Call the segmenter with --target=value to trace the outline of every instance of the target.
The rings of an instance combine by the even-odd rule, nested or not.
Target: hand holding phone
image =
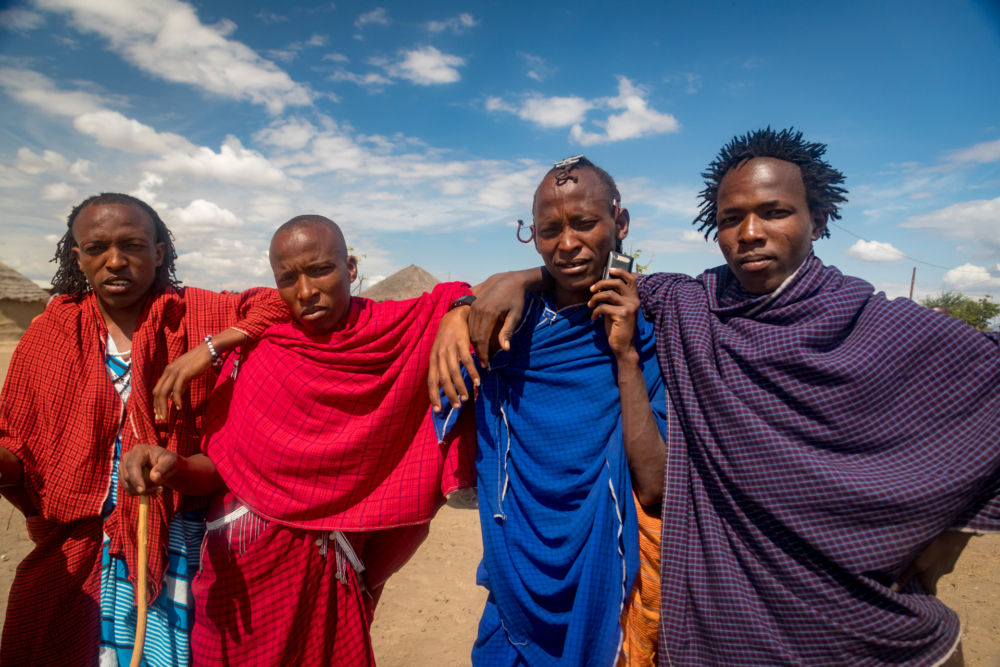
[[[612,251],[609,254],[602,280],[606,280],[615,277],[610,274],[611,268],[619,268],[631,273],[633,268],[634,258],[624,254]]]

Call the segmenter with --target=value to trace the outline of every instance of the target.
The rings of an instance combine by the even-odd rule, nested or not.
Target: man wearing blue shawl
[[[933,595],[937,578],[951,567],[972,532],[1000,532],[1000,351],[996,337],[902,299],[890,301],[869,284],[822,263],[812,250],[846,199],[842,174],[821,159],[826,146],[803,141],[801,133],[765,129],[732,139],[708,168],[699,223],[707,238],[714,233],[727,263],[695,277],[661,272],[639,281],[643,309],[656,328],[657,355],[666,387],[668,427],[663,503],[659,661],[660,667],[774,666],[957,667],[962,665],[960,618]],[[504,316],[503,341],[521,318],[524,286],[544,287],[550,280],[538,269],[493,280],[467,317],[476,349],[484,360],[486,336]]]
[[[660,504],[664,463],[665,395],[655,356],[653,329],[641,314],[635,278],[617,268],[603,292],[591,291],[602,276],[610,250],[619,249],[630,222],[612,178],[584,158],[558,164],[545,177],[536,192],[533,209],[535,245],[554,279],[553,289],[525,295],[525,318],[507,345],[491,357],[489,367],[469,374],[480,389],[475,399],[479,445],[477,471],[484,553],[476,581],[490,591],[471,658],[475,667],[612,667],[621,643],[620,616],[639,567],[636,504],[632,492],[645,505]],[[633,409],[623,415],[619,396],[629,395]],[[467,399],[469,390],[455,366],[455,378]],[[447,317],[467,318],[468,308],[460,308]]]

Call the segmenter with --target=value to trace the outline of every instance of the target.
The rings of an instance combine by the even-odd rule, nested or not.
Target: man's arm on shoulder
[[[291,316],[275,289],[259,287],[247,290],[239,294],[219,294],[211,293],[204,306],[213,312],[207,314],[213,321],[229,323],[229,327],[212,335],[211,343],[218,357],[243,344],[248,339],[258,339],[270,326],[290,321]],[[183,395],[191,381],[208,371],[214,358],[207,342],[202,342],[167,366],[153,390],[153,404],[156,421],[165,421],[171,401],[178,410],[183,408]]]
[[[468,400],[468,392],[460,370],[463,365],[476,387],[480,384],[480,377],[470,351],[473,347],[483,366],[487,366],[491,354],[501,349],[509,350],[511,337],[522,317],[526,293],[551,289],[554,283],[544,267],[493,275],[472,289],[477,299],[471,306],[460,306],[442,318],[431,353],[428,377],[428,392],[435,414],[441,411],[440,395],[442,390],[454,407]]]

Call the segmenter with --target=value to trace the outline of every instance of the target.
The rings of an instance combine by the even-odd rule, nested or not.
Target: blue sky
[[[701,172],[731,136],[768,125],[801,129],[810,140],[828,143],[828,160],[846,174],[850,200],[832,237],[816,244],[819,257],[895,296],[907,294],[912,267],[917,267],[917,296],[950,289],[1000,296],[1000,10],[990,2],[771,2],[541,3],[183,2],[179,0],[33,0],[0,10],[0,259],[43,284],[54,273],[50,260],[71,206],[98,191],[132,192],[153,204],[177,236],[179,273],[186,284],[218,289],[272,283],[265,250],[272,230],[293,215],[314,211],[340,222],[370,282],[415,262],[438,277],[478,282],[493,272],[538,264],[533,248],[514,241],[517,218],[529,219],[531,196],[542,174],[555,161],[582,152],[615,176],[633,220],[630,243],[655,257],[650,270],[696,273],[722,262],[716,247],[692,232]]]

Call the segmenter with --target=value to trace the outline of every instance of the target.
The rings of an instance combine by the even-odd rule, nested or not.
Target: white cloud
[[[375,72],[371,72],[364,74],[358,74],[341,69],[332,73],[328,78],[332,81],[337,82],[348,81],[363,86],[380,87],[386,85],[394,85],[393,81],[380,74]]]
[[[68,169],[70,167],[70,163],[64,156],[57,152],[49,150],[45,150],[41,156],[34,153],[26,147],[21,147],[17,153],[17,168],[29,174],[38,174],[48,171],[56,171]]]
[[[254,137],[256,141],[287,150],[299,150],[305,147],[317,133],[318,129],[307,120],[300,118],[290,118],[290,119],[273,123],[267,128],[257,133]]]
[[[40,14],[31,11],[21,7],[15,7],[0,11],[0,26],[7,29],[25,32],[36,29],[44,25],[45,21],[44,17]]]
[[[706,254],[716,256],[722,261],[721,252],[717,243],[710,240],[705,240],[702,234],[693,229],[667,228],[656,229],[656,238],[639,238],[637,230],[633,230],[630,236],[625,242],[625,249],[628,250],[630,243],[635,248],[643,251],[642,261],[650,260],[650,253],[663,254]],[[662,266],[659,270],[671,270]]]
[[[189,151],[171,151],[163,155],[157,160],[146,163],[146,167],[155,171],[172,174],[187,174],[200,177],[210,177],[226,182],[242,185],[276,186],[292,189],[301,189],[301,183],[289,180],[283,171],[257,152],[243,147],[240,141],[235,137],[229,135],[221,146],[218,153],[206,147],[197,147]]]
[[[45,149],[41,155],[37,155],[27,148],[23,147],[18,150],[16,166],[21,171],[35,175],[49,171],[64,171],[82,182],[89,182],[90,180],[87,173],[93,165],[89,160],[77,159],[72,165],[67,158],[57,152]]]
[[[282,15],[280,15],[274,12],[269,12],[263,9],[261,9],[255,16],[261,20],[265,25],[273,25],[287,21],[289,17]]]
[[[622,113],[609,116],[606,121],[594,121],[605,130],[604,134],[585,131],[580,123],[572,127],[570,136],[572,140],[584,146],[636,138],[649,135],[675,132],[679,130],[680,126],[675,117],[670,114],[661,113],[649,107],[646,98],[646,91],[623,76],[619,76],[619,96],[607,99],[607,105],[615,109],[625,109]]]
[[[464,66],[465,60],[460,57],[443,53],[430,45],[422,48],[401,52],[401,60],[385,65],[385,70],[390,76],[407,79],[419,85],[430,85],[452,83],[460,80],[461,76],[456,67]]]
[[[527,74],[528,77],[540,82],[555,73],[556,68],[547,64],[545,60],[541,57],[518,51],[517,55],[526,61],[529,67]]]
[[[187,274],[197,276],[198,284],[209,286],[214,289],[245,289],[250,286],[261,285],[273,286],[273,274],[270,268],[266,247],[263,242],[246,242],[242,240],[219,237],[207,240],[195,250],[178,252],[177,266]]]
[[[166,209],[164,213],[164,219],[173,232],[189,236],[199,234],[213,234],[243,227],[243,222],[231,211],[221,207],[214,203],[203,199],[195,199],[187,207],[176,209]]]
[[[594,103],[580,97],[571,96],[565,97],[545,97],[537,95],[525,98],[519,107],[496,97],[488,97],[485,103],[485,107],[488,111],[513,113],[526,120],[545,128],[567,127],[583,121],[588,110],[594,108]]]
[[[564,127],[576,124],[583,121],[588,110],[594,107],[594,103],[579,97],[569,96],[567,97],[530,97],[526,99],[517,113],[519,117],[546,128]]]
[[[443,21],[431,21],[425,24],[423,28],[432,33],[439,33],[449,29],[455,34],[460,34],[473,27],[477,26],[479,22],[475,20],[471,14],[463,13],[457,16],[446,19]]]
[[[864,261],[879,263],[899,261],[904,259],[903,254],[891,244],[872,241],[871,242],[860,239],[845,251],[846,256]]]
[[[379,7],[364,14],[360,15],[353,25],[359,29],[368,24],[373,24],[385,26],[389,24],[389,19],[384,8]]]
[[[672,83],[684,86],[685,93],[692,94],[698,92],[702,84],[702,76],[692,73],[682,73],[664,77],[664,81],[668,83]]]
[[[290,62],[296,59],[302,50],[307,48],[324,46],[327,42],[327,37],[319,34],[314,34],[309,40],[292,42],[282,49],[277,49],[268,51],[268,55],[275,60],[280,60],[284,62]]]
[[[973,287],[975,292],[982,292],[1000,287],[1000,264],[994,265],[992,269],[982,266],[967,263],[959,267],[950,270],[944,275],[942,283],[945,288],[951,290],[966,291]]]
[[[66,116],[72,116],[99,111],[105,106],[105,100],[97,95],[82,91],[64,91],[57,89],[54,83],[47,77],[31,70],[4,67],[0,67],[0,86],[11,96],[20,102],[38,107],[51,114]]]
[[[979,259],[1000,259],[1000,197],[990,200],[979,200],[957,203],[941,209],[913,216],[901,223],[901,227],[927,230],[940,238],[968,241],[973,241],[972,256]]]
[[[70,14],[79,30],[100,34],[108,40],[112,49],[143,71],[173,82],[191,85],[222,96],[262,104],[273,114],[281,113],[286,106],[311,105],[313,93],[309,88],[292,80],[285,72],[241,42],[226,38],[237,27],[231,21],[224,21],[214,26],[202,24],[191,4],[176,0],[35,0],[38,8]]]
[[[950,161],[960,163],[967,162],[988,163],[1000,160],[1000,138],[998,140],[980,143],[968,148],[952,151],[945,156]]]
[[[238,139],[231,136],[226,139],[217,153],[208,147],[195,145],[182,136],[166,132],[159,132],[148,126],[113,111],[103,111],[84,115],[74,119],[74,128],[92,137],[101,145],[135,154],[158,156],[158,160],[145,163],[145,167],[156,172],[214,178],[226,182],[249,185],[286,187],[298,190],[301,185],[288,179],[284,172],[256,151],[244,148]]]
[[[48,185],[43,190],[42,198],[47,201],[74,200],[79,196],[77,190],[68,184],[60,182]]]
[[[694,219],[697,215],[699,210],[699,190],[695,188],[679,187],[675,186],[666,188],[650,186],[648,179],[640,177],[618,182],[618,186],[623,198],[623,205],[627,207],[642,205],[655,207],[660,214],[666,214],[673,218],[677,218],[687,221]],[[703,240],[703,235],[694,231],[698,238]]]
[[[535,93],[527,96],[519,103],[515,104],[496,97],[487,97],[484,106],[488,111],[514,113],[521,118],[545,128],[551,128],[571,126],[570,140],[585,146],[678,131],[680,126],[675,117],[650,108],[646,99],[647,91],[623,76],[618,76],[618,96],[589,100],[578,96],[545,97]],[[583,124],[589,111],[599,108],[620,109],[621,113],[610,115],[605,121],[595,120],[594,124],[605,129],[603,133],[587,132]]]
[[[322,60],[330,60],[336,62],[346,63],[350,61],[348,57],[342,54],[338,53],[329,53],[323,56]]]
[[[192,151],[195,147],[186,138],[172,133],[158,132],[151,127],[126,117],[115,111],[103,110],[81,115],[74,119],[73,125],[79,131],[94,138],[100,145],[136,154],[162,155],[175,151]]]

